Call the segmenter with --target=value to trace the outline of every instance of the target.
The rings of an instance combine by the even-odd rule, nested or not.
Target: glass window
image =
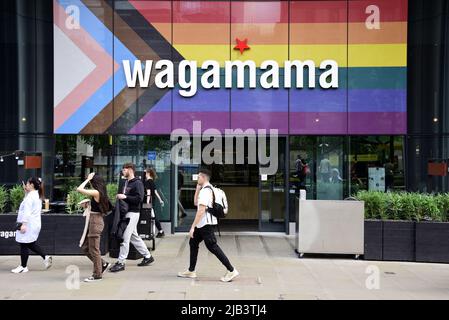
[[[350,187],[351,194],[355,193],[359,190],[375,190],[382,191],[405,190],[404,169],[404,148],[403,137],[399,136],[361,136],[357,137],[350,137],[350,145],[349,166],[351,180]]]

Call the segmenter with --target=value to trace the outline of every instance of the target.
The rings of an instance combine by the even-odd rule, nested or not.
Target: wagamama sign
[[[260,76],[256,77],[256,64],[253,60],[238,61],[225,61],[224,68],[225,88],[233,88],[233,70],[236,70],[237,88],[245,88],[245,76],[248,77],[249,88],[253,89],[257,87],[256,79],[259,78],[260,86],[265,89],[274,89],[282,86],[286,88],[292,88],[292,73],[296,72],[296,83],[294,87],[300,89],[304,87],[304,72],[307,68],[308,76],[308,88],[316,88],[316,66],[314,61],[310,60],[301,61],[299,60],[285,61],[283,66],[284,70],[284,80],[281,85],[279,77],[279,65],[277,61],[267,60],[261,63],[260,68],[263,72]],[[134,61],[132,66],[130,60],[123,60],[123,65],[128,88],[133,88],[137,86],[145,88],[149,86],[153,68],[158,72],[154,78],[154,83],[159,89],[174,88],[175,84],[174,63],[169,60],[160,60],[155,63],[151,60],[146,60],[144,64],[139,60]],[[178,76],[179,94],[184,97],[191,97],[195,95],[198,87],[197,80],[197,71],[198,65],[197,61],[183,60],[178,63]],[[214,60],[207,60],[202,63],[201,68],[204,72],[200,78],[201,86],[205,89],[217,89],[221,88],[220,77],[222,76],[219,62]],[[323,60],[318,67],[322,72],[319,77],[319,84],[322,89],[338,88],[338,63],[333,60]]]

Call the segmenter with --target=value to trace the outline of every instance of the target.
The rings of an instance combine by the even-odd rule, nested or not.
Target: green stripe
[[[349,89],[407,89],[407,67],[352,67],[350,68],[339,68],[339,89],[345,89],[349,86]],[[220,80],[221,88],[224,89],[225,85],[224,68],[220,68]],[[280,89],[283,89],[284,76],[284,72],[283,68],[280,68],[279,83],[280,81]],[[322,71],[316,68],[316,75],[315,88],[319,89],[319,76]],[[263,72],[258,67],[257,71],[256,82],[257,88],[260,88],[260,84],[259,80],[260,76]],[[308,72],[304,71],[304,88],[308,88]],[[249,87],[249,81],[248,72],[245,72],[245,88]],[[201,69],[198,69],[198,86],[200,86],[200,77],[205,71]],[[233,75],[233,88],[236,88],[237,84],[236,77],[236,73],[234,70]],[[292,74],[292,85],[294,86],[296,82],[296,75],[294,71]]]

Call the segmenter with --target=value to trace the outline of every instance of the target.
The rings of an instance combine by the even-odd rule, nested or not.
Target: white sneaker
[[[192,272],[188,270],[187,270],[183,272],[180,272],[178,273],[178,277],[187,278],[197,278],[196,272],[194,271]]]
[[[84,278],[84,282],[97,282],[102,281],[102,278],[101,277],[99,278],[92,276],[90,277],[89,277],[85,279]]]
[[[46,256],[44,260],[44,263],[45,269],[49,269],[52,265],[52,257],[50,256]]]
[[[21,273],[25,273],[29,271],[27,267],[18,266],[17,268],[11,270],[12,273],[17,273],[15,274]]]
[[[225,275],[225,276],[221,278],[221,281],[224,282],[229,282],[233,280],[233,279],[239,275],[239,273],[235,267],[233,272],[229,272],[229,270]]]

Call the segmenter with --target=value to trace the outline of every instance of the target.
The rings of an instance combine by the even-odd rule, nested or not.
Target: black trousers
[[[157,229],[159,232],[162,231],[162,227],[160,222],[156,217],[155,219],[155,225]]]
[[[21,253],[21,266],[25,268],[27,265],[28,260],[29,256],[29,250],[31,250],[40,256],[44,259],[45,259],[45,255],[40,246],[36,242],[28,243],[20,243]]]
[[[234,269],[230,262],[224,253],[218,245],[214,232],[213,226],[207,225],[201,228],[195,228],[193,238],[191,238],[189,243],[190,247],[190,264],[189,271],[194,271],[196,266],[199,248],[199,244],[204,240],[206,246],[209,251],[215,255],[226,268],[229,271],[234,271]]]

